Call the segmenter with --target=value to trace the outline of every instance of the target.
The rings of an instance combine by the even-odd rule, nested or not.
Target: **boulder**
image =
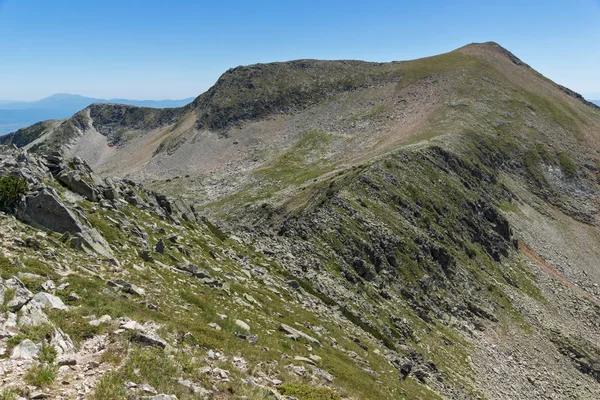
[[[97,326],[111,322],[112,318],[108,315],[104,315],[99,318],[94,320],[89,321],[89,325],[93,326]]]
[[[319,346],[320,346],[320,341],[315,338],[308,335],[300,331],[285,324],[281,324],[279,330],[283,332],[287,333],[287,336],[295,340],[302,338],[310,342]]]
[[[16,360],[29,360],[37,358],[42,346],[40,344],[36,344],[29,339],[25,339],[13,349],[10,358]]]
[[[155,246],[155,250],[157,253],[164,254],[165,248],[165,244],[162,238],[160,239],[159,239]]]
[[[69,335],[64,333],[60,328],[55,328],[54,334],[52,339],[50,343],[56,350],[58,355],[60,356],[76,352],[75,346]]]
[[[13,313],[19,310],[33,298],[33,295],[18,278],[12,277],[11,279],[5,280],[0,279],[0,304],[6,303],[6,305]],[[5,294],[10,291],[13,292],[11,299],[4,298]]]
[[[237,326],[241,329],[246,331],[250,331],[251,329],[249,325],[245,322],[238,319],[238,320],[235,321],[235,325]]]
[[[69,308],[65,305],[59,297],[44,292],[40,292],[35,295],[31,301],[32,303],[36,303],[40,305],[44,309],[48,308],[51,309],[56,309],[61,310],[68,311]]]
[[[59,233],[68,233],[72,235],[76,235],[86,246],[102,256],[109,257],[113,257],[109,244],[106,241],[95,229],[86,227],[82,224],[75,214],[61,201],[54,189],[46,187],[40,189],[29,193],[22,199],[17,208],[17,217],[23,221],[33,226],[45,229],[50,229]]]
[[[145,294],[145,290],[133,284],[122,279],[117,279],[113,282],[114,281],[108,281],[108,285],[118,288],[125,293],[127,293],[138,296],[144,296]]]
[[[98,201],[98,196],[94,187],[93,184],[88,183],[80,174],[74,171],[63,171],[58,174],[57,179],[60,182],[70,190],[84,197],[88,200],[94,202]]]
[[[30,193],[20,202],[17,212],[17,216],[25,222],[38,227],[49,229],[59,233],[71,232],[69,233],[83,232],[83,226],[75,215],[62,202],[59,198],[55,190],[44,186],[40,191]]]
[[[19,325],[24,326],[39,326],[49,324],[50,322],[47,316],[44,312],[44,307],[40,303],[32,301],[22,308],[21,315],[19,319]]]

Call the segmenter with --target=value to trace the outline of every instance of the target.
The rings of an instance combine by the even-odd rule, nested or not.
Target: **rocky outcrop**
[[[109,245],[103,237],[94,228],[84,225],[71,209],[63,203],[54,189],[43,186],[36,190],[29,192],[19,204],[16,211],[17,217],[25,222],[37,227],[52,230],[59,233],[68,233],[73,235],[78,238],[88,249],[92,250],[105,257],[112,257],[112,252]]]
[[[36,190],[28,193],[18,206],[17,215],[21,220],[35,226],[52,230],[56,232],[63,233],[67,232],[72,233],[80,233],[84,231],[82,224],[72,211],[61,201],[55,189],[47,187],[41,187]]]

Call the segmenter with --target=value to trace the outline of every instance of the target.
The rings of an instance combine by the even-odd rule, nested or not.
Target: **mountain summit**
[[[237,67],[226,71],[212,88],[181,108],[156,109],[114,104],[92,104],[68,119],[40,122],[1,138],[0,171],[0,242],[0,367],[10,387],[41,387],[53,394],[75,397],[84,392],[97,399],[149,396],[156,399],[240,398],[357,399],[463,399],[600,398],[600,133],[600,108],[564,86],[554,83],[497,43],[474,43],[445,54],[416,60],[386,63],[304,60]]]

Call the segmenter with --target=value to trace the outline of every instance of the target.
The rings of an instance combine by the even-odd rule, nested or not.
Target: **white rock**
[[[12,353],[10,358],[16,360],[22,359],[23,360],[29,360],[37,357],[41,349],[41,345],[35,343],[29,339],[25,339],[18,345],[13,349]]]
[[[239,328],[248,331],[250,331],[251,328],[250,327],[246,322],[240,320],[236,320],[235,323]]]
[[[40,292],[35,295],[31,301],[39,304],[44,308],[56,309],[68,311],[68,308],[62,301],[59,297],[44,292]]]
[[[218,331],[222,330],[221,329],[221,328],[218,324],[214,323],[209,323],[208,326]]]
[[[99,318],[91,321],[90,320],[89,325],[94,326],[98,326],[109,322],[113,319],[108,315],[104,315]]]

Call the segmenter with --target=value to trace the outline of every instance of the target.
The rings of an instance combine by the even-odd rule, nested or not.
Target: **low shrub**
[[[27,182],[23,179],[12,176],[2,176],[0,179],[0,211],[11,212],[25,194],[28,188]]]

